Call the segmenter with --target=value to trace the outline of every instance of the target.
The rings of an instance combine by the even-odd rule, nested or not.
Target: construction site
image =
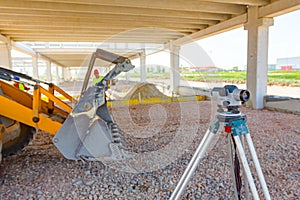
[[[300,9],[300,0],[179,0],[155,1],[61,0],[0,0],[0,158],[0,199],[174,199],[299,199],[300,133],[299,119],[300,109],[299,87],[280,87],[279,94],[284,90],[286,95],[268,95],[268,90],[274,89],[268,85],[268,28],[274,25],[274,18]],[[197,47],[193,49],[193,56],[182,51],[184,45],[241,27],[248,33],[246,85],[231,84],[223,80],[212,80],[208,78],[201,82],[188,82],[181,79],[179,62],[183,59],[191,63],[198,59],[208,63],[207,54]],[[162,51],[170,53],[169,78],[147,79],[147,58]],[[139,77],[130,77],[130,72],[138,68]],[[76,80],[71,74],[71,70],[76,71]],[[15,57],[16,52],[27,56]]]

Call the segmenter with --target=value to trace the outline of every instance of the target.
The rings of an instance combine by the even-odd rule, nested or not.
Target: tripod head
[[[217,104],[219,108],[218,111],[219,113],[223,113],[225,112],[233,114],[238,114],[241,112],[237,109],[240,108],[242,104],[248,101],[250,97],[250,92],[246,90],[238,89],[238,87],[234,85],[226,85],[223,87],[214,87],[211,92],[212,99],[213,99],[217,100]],[[225,108],[226,110],[223,109]]]

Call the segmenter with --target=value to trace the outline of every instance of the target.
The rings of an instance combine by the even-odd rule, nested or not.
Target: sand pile
[[[148,83],[139,83],[129,90],[127,94],[123,97],[124,100],[135,99],[149,99],[154,97],[163,98],[169,98],[159,90],[154,84]]]

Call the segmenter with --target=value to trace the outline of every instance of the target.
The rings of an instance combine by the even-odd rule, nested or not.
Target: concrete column
[[[248,41],[247,64],[247,88],[250,92],[251,97],[248,105],[256,109],[262,109],[264,106],[263,101],[264,97],[267,93],[268,65],[268,27],[273,25],[273,18],[258,18],[258,7],[251,7],[251,5],[248,9],[248,22],[245,26],[245,29],[248,30]]]
[[[71,72],[71,68],[69,66],[67,69],[67,74],[68,80],[72,80],[70,79],[73,78]]]
[[[34,56],[32,56],[32,60],[33,74],[33,78],[38,79],[39,79],[38,70],[38,55],[37,54]]]
[[[65,67],[61,67],[62,73],[62,78],[64,82],[66,79],[66,68]]]
[[[60,81],[59,70],[59,68],[56,64],[55,68],[56,72],[55,70],[56,74],[56,85],[58,85]]]
[[[62,73],[65,81],[66,79],[68,82],[71,78],[71,71],[70,67],[63,67],[62,69]]]
[[[126,72],[125,77],[126,75],[126,81],[129,82],[130,80],[130,72]]]
[[[51,65],[51,62],[50,61],[46,61],[47,75],[46,74],[47,78],[47,81],[51,83],[52,81]]]
[[[65,80],[69,81],[69,69],[67,67],[63,68],[64,70],[64,72]]]
[[[177,94],[178,92],[178,88],[180,84],[180,76],[179,59],[179,55],[180,47],[178,46],[173,45],[173,43],[174,42],[170,41],[170,68],[171,66],[170,73],[170,82],[171,80],[170,88],[172,92],[172,93]]]
[[[142,82],[146,82],[146,59],[145,50],[143,50],[140,54],[140,75],[141,79],[139,80]]]
[[[10,45],[6,43],[1,43],[0,41],[0,66],[4,68],[12,69],[11,52],[11,47]]]

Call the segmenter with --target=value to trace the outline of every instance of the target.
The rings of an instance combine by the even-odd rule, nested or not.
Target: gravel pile
[[[207,129],[211,116],[211,103],[207,102],[169,103],[157,105],[136,105],[128,107],[113,107],[112,112],[123,133],[124,145],[129,148],[128,153],[132,155],[130,159],[120,162],[76,162],[65,159],[52,144],[50,135],[39,131],[32,143],[23,151],[16,155],[4,158],[0,166],[0,199],[158,199],[168,199],[184,171],[189,161]],[[300,135],[299,115],[290,114],[264,110],[253,110],[242,107],[241,111],[247,115],[247,121],[262,168],[272,199],[300,199],[299,174],[300,167],[299,163]],[[203,159],[183,195],[183,199],[233,199],[234,196],[227,151],[227,139],[224,132],[220,131],[216,140],[217,144]],[[250,160],[251,168],[254,164]]]

